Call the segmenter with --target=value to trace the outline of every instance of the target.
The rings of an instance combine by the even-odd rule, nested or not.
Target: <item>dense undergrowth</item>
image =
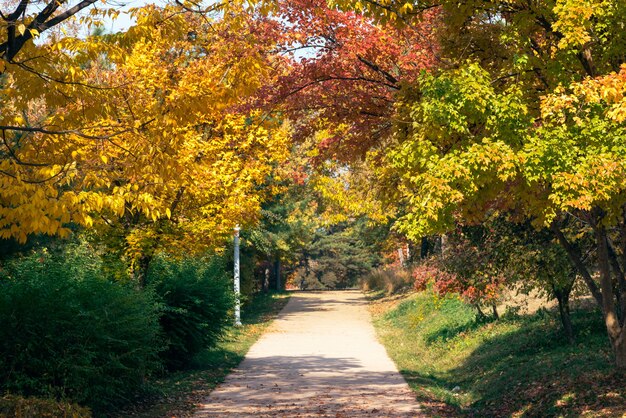
[[[576,344],[569,344],[562,332],[557,314],[543,309],[532,315],[507,314],[497,321],[478,320],[474,310],[456,297],[437,298],[430,290],[404,297],[399,303],[379,298],[373,307],[377,331],[388,352],[429,413],[435,416],[463,416],[490,417],[521,416],[526,417],[569,416],[622,416],[626,411],[626,390],[623,384],[623,376],[613,371],[612,356],[599,311],[576,310],[571,314],[576,331]]]
[[[143,385],[143,380],[161,369],[158,355],[164,343],[158,324],[161,306],[154,292],[137,290],[132,287],[106,279],[96,260],[86,253],[68,254],[66,259],[41,252],[6,265],[0,280],[0,390],[22,395],[69,400],[98,411],[105,411],[123,402]]]
[[[107,416],[142,397],[154,387],[150,383],[175,371],[193,368],[199,354],[232,337],[231,323],[234,299],[230,274],[222,257],[176,259],[156,255],[143,286],[112,272],[98,251],[86,243],[76,243],[54,250],[38,250],[29,255],[13,257],[0,265],[0,391],[3,411],[10,416],[48,416],[46,410],[56,410],[51,416],[68,416],[65,411],[77,411],[83,417],[86,410],[73,405],[89,408],[95,416]],[[222,367],[213,362],[212,367]]]

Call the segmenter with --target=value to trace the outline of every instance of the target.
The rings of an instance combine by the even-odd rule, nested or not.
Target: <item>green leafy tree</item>
[[[305,247],[302,256],[302,265],[296,272],[295,282],[303,288],[323,288],[327,289],[346,288],[355,286],[359,278],[367,274],[381,263],[380,246],[379,242],[368,240],[367,228],[367,219],[361,219],[350,222],[346,222],[329,227],[318,229],[313,240],[309,246]]]

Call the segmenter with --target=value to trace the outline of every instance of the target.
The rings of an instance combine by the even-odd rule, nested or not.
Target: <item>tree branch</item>
[[[92,135],[86,134],[79,130],[52,130],[41,127],[18,126],[4,125],[0,125],[0,131],[13,131],[24,132],[39,133],[51,135],[76,135],[85,139],[104,140],[108,140],[119,135],[136,130],[140,130],[156,120],[156,117],[143,123],[137,128],[128,128],[106,135]],[[100,127],[104,129],[106,127]]]
[[[371,69],[381,74],[391,83],[395,85],[398,83],[398,80],[394,77],[388,72],[384,70],[374,63],[370,61],[359,55],[357,55],[358,60],[364,64]]]
[[[16,37],[15,28],[15,23],[21,14],[25,13],[29,0],[22,0],[14,12],[5,19],[11,23],[7,29],[8,33],[7,40],[0,45],[0,56],[8,61],[12,61],[18,53],[29,40],[33,38],[31,30],[35,30],[40,33],[66,20],[97,1],[98,0],[84,0],[72,7],[54,17],[51,17],[66,0],[52,0],[30,23],[24,33]]]
[[[601,307],[603,307],[603,295],[583,262],[579,249],[570,243],[565,236],[557,224],[557,222],[553,222],[550,227],[559,242],[566,251],[570,259],[587,285],[597,304]]]

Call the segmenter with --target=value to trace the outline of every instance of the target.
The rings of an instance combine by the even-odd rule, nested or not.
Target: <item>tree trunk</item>
[[[442,234],[441,237],[440,242],[441,240],[441,253],[444,257],[447,253],[447,242],[448,238],[446,234]]]
[[[560,244],[566,251],[570,260],[586,284],[599,307],[602,308],[603,304],[603,297],[601,291],[596,284],[588,270],[584,264],[582,256],[577,248],[569,242],[555,221],[551,226],[551,228],[558,240]]]
[[[274,272],[276,280],[276,288],[277,292],[282,290],[281,277],[281,265],[280,258],[278,257],[277,256],[274,262]]]
[[[605,324],[611,345],[614,351],[617,369],[626,369],[626,331],[621,325],[615,307],[615,303],[613,295],[613,283],[611,275],[608,246],[605,228],[601,225],[593,224],[597,247],[598,266],[600,273],[600,285],[602,292],[602,297],[603,303],[602,307]]]
[[[615,294],[617,302],[617,314],[620,321],[620,325],[623,325],[626,314],[626,278],[620,264],[619,258],[611,241],[607,235],[607,244],[608,254],[613,273],[617,280],[618,284]]]
[[[621,251],[622,249],[621,260],[624,271],[626,271],[626,205],[623,210],[623,214],[620,229]],[[620,293],[620,300],[622,327],[626,322],[626,279],[623,274],[619,283]]]
[[[474,306],[477,311],[478,315],[478,319],[480,320],[484,320],[486,317],[486,316],[478,304],[475,304]]]
[[[498,320],[499,318],[499,316],[496,305],[495,303],[491,305],[493,316],[495,320]]]
[[[558,302],[560,317],[562,323],[563,329],[570,344],[573,344],[575,341],[572,322],[571,321],[569,299],[572,287],[566,288],[564,289],[553,286],[553,291],[556,298]]]
[[[262,288],[264,293],[266,293],[269,291],[270,271],[269,265],[265,267],[264,275],[263,284]]]
[[[624,338],[624,334],[622,331],[622,338],[614,344],[614,349],[617,369],[622,370],[622,371],[626,370],[626,338]]]
[[[403,247],[401,246],[399,246],[397,250],[399,262],[401,267],[403,267],[406,265]]]
[[[421,259],[425,259],[427,257],[428,253],[429,245],[428,240],[425,236],[421,239],[421,243],[420,254]]]
[[[140,256],[135,265],[133,269],[133,276],[139,288],[144,288],[146,284],[146,280],[150,264],[152,260],[152,255],[144,255],[146,254]]]

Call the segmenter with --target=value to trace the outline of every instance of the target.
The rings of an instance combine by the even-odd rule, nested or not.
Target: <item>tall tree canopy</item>
[[[549,230],[565,250],[602,310],[619,367],[626,367],[626,214],[624,148],[626,109],[626,33],[623,29],[626,2],[606,0],[487,1],[483,0],[371,1],[271,0],[220,2],[203,9],[194,2],[135,10],[136,24],[124,33],[81,37],[53,34],[32,43],[32,37],[64,22],[91,2],[7,3],[0,47],[0,158],[0,237],[24,240],[35,233],[66,235],[77,226],[115,231],[116,245],[135,265],[147,262],[157,247],[217,248],[236,223],[252,225],[259,219],[263,202],[285,191],[284,179],[316,190],[331,203],[327,207],[385,222],[393,218],[395,230],[414,240],[463,225],[480,223],[494,214]],[[595,266],[580,258],[579,237],[594,237]],[[328,221],[346,221],[347,215],[328,210]],[[597,281],[590,272],[597,268],[601,277]]]
[[[2,236],[25,240],[28,233],[66,233],[70,223],[88,226],[98,222],[112,223],[119,218],[129,227],[141,218],[152,224],[163,218],[172,219],[182,243],[195,236],[197,242],[207,239],[208,230],[216,238],[240,219],[253,219],[261,200],[257,189],[275,165],[286,156],[288,125],[275,118],[267,118],[246,104],[247,99],[277,73],[276,57],[262,52],[275,44],[258,28],[258,22],[243,13],[211,21],[177,7],[146,7],[136,12],[137,24],[124,33],[86,38],[63,38],[57,42],[30,46],[22,51],[21,59],[28,62],[28,66],[9,63],[3,78],[2,107],[3,158],[0,164],[2,188]]]

